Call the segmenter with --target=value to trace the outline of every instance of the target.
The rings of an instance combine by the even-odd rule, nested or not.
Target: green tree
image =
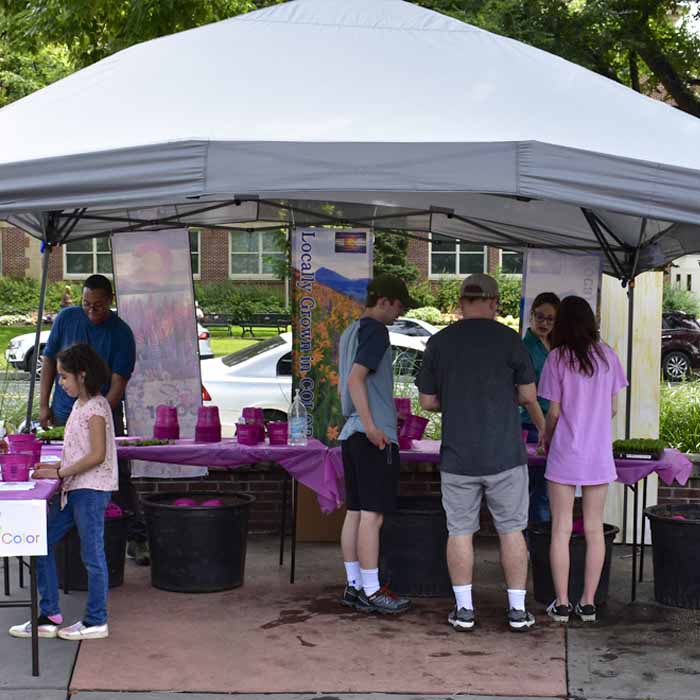
[[[373,256],[373,274],[391,274],[401,278],[408,284],[416,281],[420,273],[416,266],[407,262],[408,238],[404,233],[396,232],[381,231],[375,233]]]
[[[422,0],[419,4],[483,28],[516,39],[560,56],[653,97],[673,101],[680,109],[700,117],[700,36],[692,31],[691,20],[700,18],[700,9],[688,0]]]

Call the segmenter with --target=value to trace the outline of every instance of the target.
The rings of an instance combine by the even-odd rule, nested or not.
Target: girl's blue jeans
[[[50,504],[47,523],[48,555],[36,559],[37,580],[40,597],[40,614],[48,616],[60,613],[58,580],[54,555],[54,545],[62,539],[75,524],[77,528],[81,543],[81,558],[87,571],[88,591],[86,610],[82,620],[85,626],[103,625],[107,623],[108,571],[104,549],[104,515],[112,493],[90,489],[78,489],[68,492],[66,507],[60,510],[60,497],[56,497]]]

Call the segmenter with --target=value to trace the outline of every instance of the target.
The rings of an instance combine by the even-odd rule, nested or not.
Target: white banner
[[[127,427],[131,436],[152,437],[156,406],[163,404],[177,405],[180,437],[193,437],[198,409],[201,404],[201,386],[197,332],[188,230],[183,228],[166,231],[145,231],[115,235],[112,241],[114,273],[119,315],[133,330],[136,346],[136,366],[126,390]],[[207,474],[206,467],[183,466],[134,461],[131,474],[136,477],[192,477]]]
[[[544,292],[552,292],[558,295],[560,299],[574,295],[582,297],[588,302],[597,317],[602,275],[602,255],[595,253],[589,254],[565,253],[549,250],[527,249],[524,260],[521,311],[522,334],[527,330],[531,305],[537,295]]]
[[[4,557],[17,556],[43,556],[47,554],[47,500],[34,500],[0,500],[0,556]]]

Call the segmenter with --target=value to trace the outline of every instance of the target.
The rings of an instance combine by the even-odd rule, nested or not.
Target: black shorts
[[[351,511],[367,511],[379,513],[390,513],[396,509],[399,482],[400,462],[398,446],[393,443],[387,448],[380,450],[370,442],[364,433],[358,432],[341,442],[344,471],[347,509]]]

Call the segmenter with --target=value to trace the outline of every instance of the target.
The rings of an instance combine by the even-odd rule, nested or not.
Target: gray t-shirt
[[[476,476],[496,474],[527,463],[527,455],[522,438],[516,386],[535,383],[535,375],[528,352],[517,333],[504,325],[488,319],[470,319],[456,322],[433,336],[428,343],[416,384],[421,393],[438,396],[442,413],[441,471]]]
[[[367,433],[353,404],[348,387],[348,379],[353,363],[359,363],[370,370],[366,380],[369,408],[376,426],[382,430],[390,441],[397,443],[397,416],[393,396],[392,354],[387,327],[380,322],[370,318],[363,317],[349,326],[342,334],[339,345],[339,376],[341,391],[341,406],[343,414],[347,419],[338,439],[345,440],[356,432]]]

